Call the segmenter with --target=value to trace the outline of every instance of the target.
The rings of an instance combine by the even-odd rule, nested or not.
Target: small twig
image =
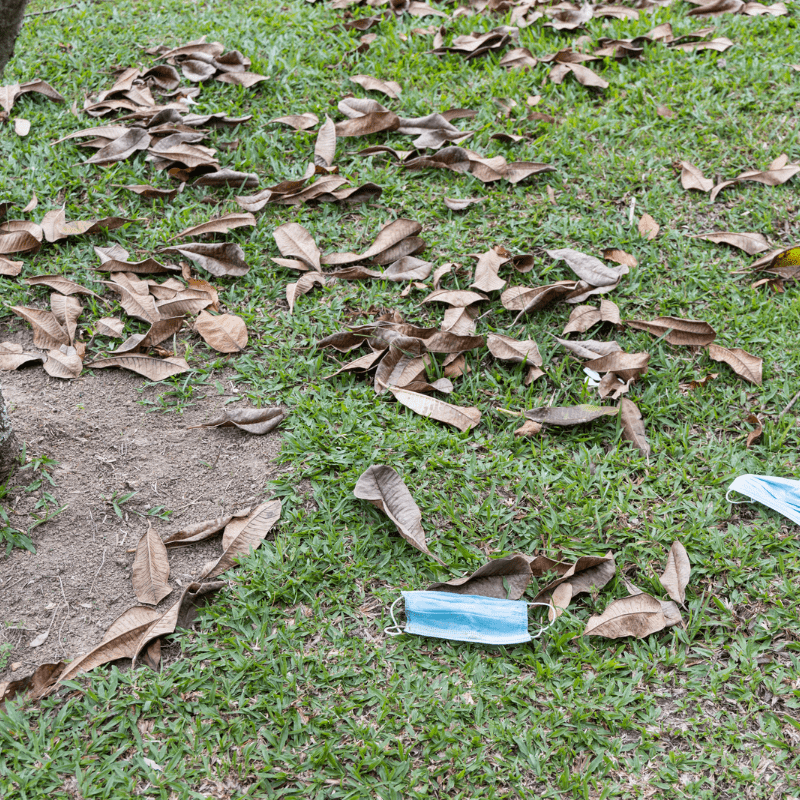
[[[95,541],[95,539],[97,531],[96,524],[93,518],[91,508],[88,508],[89,515],[93,526],[93,544]]]
[[[794,405],[799,398],[800,400],[800,390],[793,397],[783,410],[782,410],[778,416],[779,419],[789,411]]]
[[[96,573],[94,577],[93,582],[90,588],[88,595],[89,597],[93,597],[93,589],[100,572],[104,564],[106,551],[105,546],[103,550],[101,564]]]
[[[60,575],[57,575],[60,584],[62,596],[64,599],[64,601],[67,606],[67,610],[69,611],[71,607],[70,606],[67,600],[64,589],[63,584],[63,582]]]

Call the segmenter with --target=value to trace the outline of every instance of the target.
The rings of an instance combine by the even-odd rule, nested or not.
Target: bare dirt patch
[[[30,513],[47,490],[65,510],[32,531],[36,554],[15,548],[8,556],[0,552],[0,645],[11,644],[8,663],[0,673],[0,681],[25,675],[40,663],[72,659],[99,643],[108,625],[124,610],[137,603],[131,583],[132,549],[151,521],[161,535],[202,520],[217,517],[265,499],[265,485],[280,471],[274,461],[280,446],[280,433],[255,436],[233,429],[186,429],[211,418],[237,394],[229,381],[224,394],[204,390],[183,413],[148,411],[141,401],[154,400],[165,390],[158,386],[144,388],[143,378],[115,369],[69,382],[53,379],[37,367],[2,373],[2,387],[18,437],[26,443],[28,457],[44,454],[58,463],[51,470],[55,487],[45,481],[38,490],[26,491],[33,478],[31,471],[19,472],[12,481],[13,491],[5,500],[14,527],[24,531],[34,520]],[[220,538],[169,551],[173,591],[159,606],[167,609],[207,561],[221,554]],[[122,518],[104,497],[122,496],[137,492],[122,508]],[[173,511],[168,521],[147,514],[160,506]],[[49,628],[44,644],[31,649],[30,643]]]

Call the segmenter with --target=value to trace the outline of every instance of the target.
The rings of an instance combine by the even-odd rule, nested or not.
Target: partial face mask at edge
[[[770,476],[746,474],[738,477],[732,482],[726,494],[726,501],[733,503],[747,502],[730,500],[730,492],[738,492],[747,496],[752,500],[765,505],[800,525],[800,481]]]
[[[549,604],[507,600],[477,595],[466,595],[436,591],[404,591],[392,606],[391,615],[395,626],[385,631],[392,635],[408,633],[457,641],[500,645],[524,643],[538,637],[548,626],[541,628],[533,638],[528,631],[528,605],[544,606],[550,608]],[[405,601],[406,628],[401,630],[394,617],[394,608],[401,599]]]

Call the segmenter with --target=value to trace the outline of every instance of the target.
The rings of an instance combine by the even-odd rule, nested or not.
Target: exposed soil
[[[12,481],[13,493],[2,502],[10,512],[12,526],[24,532],[35,520],[31,515],[44,492],[52,494],[64,511],[32,531],[36,554],[16,548],[7,556],[0,550],[0,644],[13,645],[6,668],[0,671],[0,682],[28,674],[40,663],[73,659],[99,643],[109,624],[127,608],[137,603],[131,584],[132,549],[151,521],[161,535],[202,520],[217,517],[266,499],[265,486],[280,469],[273,463],[280,446],[280,433],[256,436],[232,428],[187,430],[188,426],[207,421],[238,393],[228,381],[225,395],[201,391],[184,413],[151,411],[140,401],[157,399],[164,386],[143,389],[145,379],[122,370],[108,370],[67,382],[49,377],[39,366],[2,373],[2,387],[19,440],[26,443],[28,458],[45,454],[59,463],[50,469],[55,487],[45,481],[37,491],[25,491],[35,478],[32,470],[19,471]],[[169,550],[173,591],[159,606],[168,608],[206,562],[221,554],[221,538],[216,537],[206,542]],[[15,340],[30,348],[29,335],[0,326],[0,340]],[[122,519],[106,499],[133,492],[137,494],[122,506]],[[173,512],[168,521],[144,514],[160,505]],[[45,643],[32,649],[29,644],[49,628]]]

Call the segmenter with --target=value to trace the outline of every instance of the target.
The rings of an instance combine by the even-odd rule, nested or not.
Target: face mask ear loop
[[[398,636],[402,634],[403,630],[399,626],[395,618],[394,613],[395,606],[403,599],[402,595],[393,602],[390,608],[390,616],[394,625],[384,629],[385,634],[392,636]]]
[[[746,500],[738,501],[730,500],[729,496],[732,491],[737,491],[733,489],[729,489],[725,497],[726,501],[732,504],[741,504],[749,502],[751,502],[751,500]]]
[[[534,635],[531,636],[532,639],[537,639],[547,630],[553,625],[557,618],[558,617],[554,617],[553,622],[551,622],[547,625],[540,627],[539,631]],[[546,607],[551,610],[552,610],[555,615],[555,609],[551,603],[540,603],[533,602],[526,604],[529,606],[539,606]]]

